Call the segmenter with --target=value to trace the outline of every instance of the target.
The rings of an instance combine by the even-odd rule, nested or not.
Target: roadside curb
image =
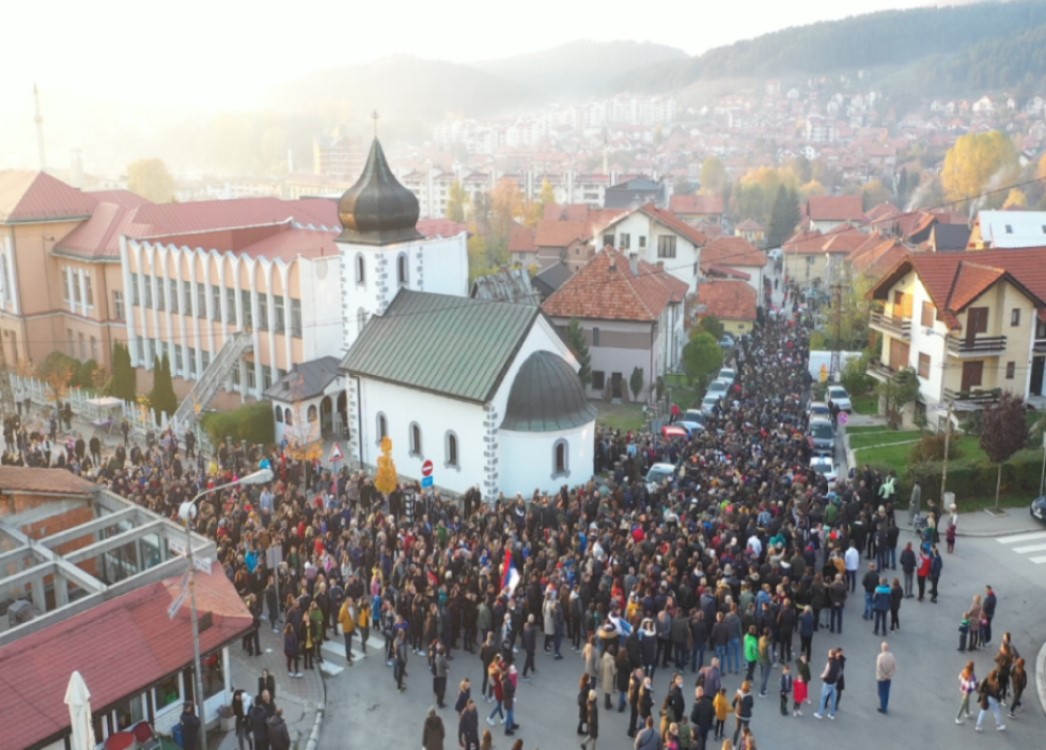
[[[305,750],[315,750],[318,746],[320,733],[325,711],[325,705],[319,705],[316,709],[316,714],[313,726],[308,739],[305,745]]]
[[[1045,642],[1038,652],[1036,660],[1036,685],[1041,707],[1045,715],[1046,713],[1046,644]]]

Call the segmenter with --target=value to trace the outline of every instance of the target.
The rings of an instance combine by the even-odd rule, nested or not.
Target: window
[[[98,341],[96,337],[92,336],[90,338],[90,358],[96,362],[98,361]]]
[[[275,419],[277,423],[283,423],[283,409],[279,406],[275,406]]]
[[[62,284],[63,298],[64,302],[68,304],[70,301],[70,288],[72,284],[71,277],[71,269],[66,268],[62,270]]]
[[[194,377],[196,373],[196,352],[195,348],[190,347],[186,349],[187,373],[189,377]]]
[[[141,366],[144,364],[144,343],[143,339],[139,338],[135,340],[136,365]]]
[[[930,375],[931,359],[929,355],[923,353],[919,353],[918,358],[918,376],[923,379],[929,379]]]
[[[282,295],[274,296],[274,331],[277,333],[283,333],[285,330],[285,316],[284,299]]]
[[[445,444],[446,460],[445,465],[449,467],[459,468],[458,457],[458,438],[453,432],[449,431],[446,433]]]
[[[364,286],[366,285],[366,268],[365,259],[362,254],[357,254],[355,260],[355,280],[357,285]]]
[[[1006,223],[1005,228],[1005,233],[1008,234],[1012,234],[1013,230],[1012,225]]]
[[[135,306],[140,306],[140,300],[138,280],[138,275],[132,272],[129,276],[130,289],[131,295],[131,304]]]
[[[249,391],[255,391],[257,387],[255,366],[251,363],[248,363],[246,370],[247,370],[247,387]]]
[[[1011,327],[1016,327],[1020,325],[1021,313],[1020,308],[1013,308],[1011,312]]]
[[[676,257],[676,236],[658,236],[658,258],[667,258],[671,259]]]
[[[569,476],[568,457],[568,446],[567,441],[562,439],[556,441],[553,447],[553,477]]]
[[[1006,379],[1011,380],[1015,379],[1015,362],[1011,361],[1006,363]]]
[[[234,289],[228,288],[226,291],[226,321],[229,325],[236,326],[237,324],[236,299],[237,295]]]
[[[231,381],[234,388],[238,390],[241,383],[241,365],[238,361],[233,367],[231,371]]]
[[[241,292],[241,301],[243,313],[243,326],[244,330],[253,330],[253,312],[251,302],[251,293],[248,289]]]
[[[928,328],[933,328],[935,317],[935,307],[932,302],[924,301],[921,308],[921,326]]]
[[[153,281],[152,277],[142,277],[143,294],[143,306],[147,309],[153,309],[153,304],[152,293]],[[77,302],[79,301],[78,297],[79,297],[78,289],[76,289],[77,298]]]
[[[408,259],[406,253],[401,253],[397,259],[397,282],[400,287],[406,286],[408,283]]]
[[[302,335],[302,319],[301,300],[297,299],[291,299],[291,335],[300,338]]]
[[[967,335],[973,335],[986,332],[988,328],[988,320],[989,308],[985,307],[980,307],[976,308],[969,308],[967,315]]]
[[[410,430],[409,453],[413,456],[422,456],[422,442],[420,426],[416,423],[411,423]]]
[[[156,310],[160,311],[164,311],[166,307],[165,302],[165,287],[163,279],[159,279],[157,282],[156,295]]]
[[[222,304],[222,287],[215,285],[211,285],[212,301],[212,320],[218,320],[221,318]]]
[[[85,303],[89,308],[94,306],[92,279],[90,275],[85,272],[83,276],[84,286]]]
[[[378,412],[376,419],[376,430],[377,440],[376,442],[380,444],[381,442],[388,433],[386,416],[382,412]]]
[[[174,366],[176,373],[181,374],[183,371],[183,347],[177,344],[174,348]]]
[[[595,326],[592,330],[592,346],[596,347],[600,346],[600,329]]]
[[[610,246],[611,248],[614,244],[614,234],[603,234],[603,246],[605,247]]]
[[[623,250],[630,249],[630,233],[621,233],[619,236],[619,240],[618,249]]]
[[[591,386],[594,390],[601,391],[605,388],[605,371],[592,371],[591,376]]]
[[[647,237],[644,235],[640,235],[638,238],[638,248],[642,249],[646,248],[647,241]]]
[[[173,314],[178,314],[179,310],[179,297],[178,284],[177,280],[171,279],[169,282],[169,302],[170,312]]]
[[[268,390],[272,385],[272,368],[268,365],[264,365],[262,368],[262,387],[263,391]]]
[[[154,689],[155,693],[155,709],[158,711],[172,704],[181,700],[179,691],[180,679],[180,674],[176,672],[158,683]]]
[[[182,282],[183,304],[183,315],[192,315],[192,282],[187,281]]]
[[[113,297],[114,318],[119,321],[125,321],[125,317],[124,294],[120,291],[114,289]]]
[[[294,419],[292,410],[288,407],[285,412],[285,422],[287,426],[293,426],[293,421]]]
[[[318,412],[317,408],[315,404],[311,404],[308,408],[307,413],[307,421],[310,423],[315,423],[318,418]]]
[[[201,350],[201,373],[207,370],[210,365],[211,361],[211,352],[207,350]]]
[[[206,285],[201,282],[196,282],[197,292],[197,306],[196,313],[198,318],[207,319],[206,304]]]
[[[264,331],[269,329],[268,306],[268,301],[264,298],[259,299],[257,328]]]

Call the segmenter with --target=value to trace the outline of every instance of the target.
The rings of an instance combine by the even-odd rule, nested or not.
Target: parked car
[[[681,426],[674,424],[666,424],[661,427],[661,433],[662,437],[670,439],[675,438],[679,438],[688,439],[690,436],[689,431]]]
[[[702,401],[701,406],[701,410],[703,414],[708,415],[712,414],[713,410],[719,402],[719,397],[715,395],[706,395]]]
[[[1039,521],[1046,522],[1046,495],[1035,498],[1032,502],[1030,508],[1030,514]]]
[[[837,478],[837,468],[832,457],[827,455],[815,455],[811,457],[810,466],[813,470],[825,477],[829,483],[833,483]]]
[[[680,421],[685,422],[695,422],[699,423],[703,426],[707,418],[706,413],[699,408],[697,409],[690,408],[685,411]]]
[[[728,384],[720,380],[714,380],[708,387],[705,397],[714,395],[718,398],[722,398],[728,391]]]
[[[678,420],[672,424],[685,429],[690,437],[693,437],[696,433],[700,432],[704,429],[704,425],[703,421]]]
[[[828,403],[833,406],[839,411],[852,412],[852,403],[849,395],[845,387],[838,385],[833,385],[828,387],[827,396]]]
[[[827,421],[831,421],[831,412],[827,403],[819,401],[811,401],[807,409],[808,418],[811,420],[818,419],[822,419]]]
[[[676,469],[675,464],[660,462],[652,465],[649,469],[646,475],[645,480],[648,491],[652,492],[661,487],[664,482],[669,479],[675,474]]]
[[[719,342],[720,347],[724,349],[732,349],[735,345],[735,340],[733,336],[728,333],[724,333]]]
[[[810,422],[807,437],[810,444],[815,453],[833,453],[835,445],[835,434],[831,422],[821,419],[815,419]]]
[[[734,368],[726,367],[721,368],[716,377],[716,380],[721,380],[727,382],[732,385],[736,378],[736,371]]]

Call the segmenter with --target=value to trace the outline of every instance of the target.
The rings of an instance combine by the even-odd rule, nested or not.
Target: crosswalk
[[[1011,551],[1022,556],[1028,556],[1029,561],[1035,564],[1046,564],[1046,531],[1040,531],[1008,535],[995,538],[998,543],[1008,546]]]
[[[321,670],[327,675],[335,676],[339,674],[346,669],[344,641],[339,634],[338,638],[325,641],[321,648],[324,660],[320,665]],[[352,656],[354,660],[367,659],[367,654],[363,654],[358,648],[359,642],[358,636],[353,642]],[[369,654],[374,652],[374,643],[370,642]]]

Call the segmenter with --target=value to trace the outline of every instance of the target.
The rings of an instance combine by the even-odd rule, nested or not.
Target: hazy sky
[[[788,4],[775,0],[666,0],[652,4],[607,0],[524,0],[514,4],[477,0],[311,0],[278,3],[273,0],[184,0],[163,4],[126,0],[11,0],[4,9],[4,37],[0,51],[0,166],[37,166],[33,118],[32,84],[40,84],[50,167],[67,165],[71,149],[84,148],[88,159],[104,157],[98,129],[110,133],[110,140],[131,148],[127,138],[149,145],[157,122],[180,123],[232,110],[253,111],[273,84],[297,79],[309,71],[402,54],[464,63],[542,50],[577,39],[653,41],[677,47],[691,54],[782,28],[886,9],[928,5],[927,0],[802,0]]]

